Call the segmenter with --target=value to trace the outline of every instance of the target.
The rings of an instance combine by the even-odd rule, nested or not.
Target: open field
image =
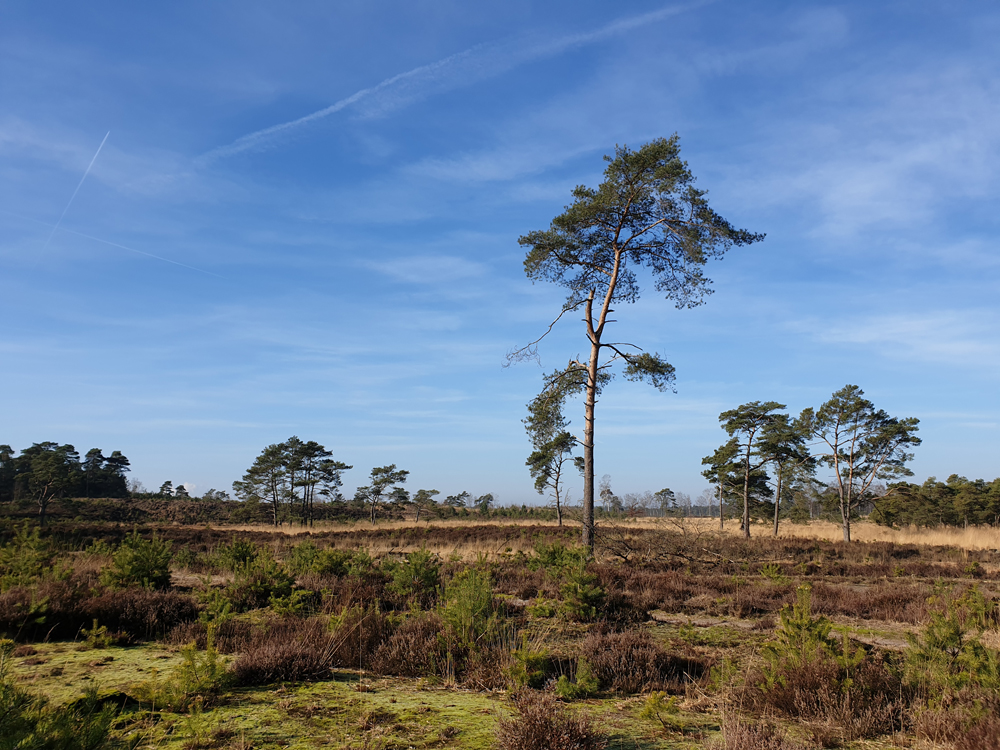
[[[128,528],[115,525],[61,524],[44,531],[8,526],[0,552],[0,629],[15,642],[3,648],[3,684],[49,700],[37,716],[72,714],[79,728],[98,715],[92,701],[85,717],[80,697],[89,689],[114,713],[105,747],[120,741],[151,748],[517,748],[503,726],[522,732],[540,722],[570,722],[590,744],[550,747],[683,748],[820,747],[975,747],[1000,724],[997,609],[1000,563],[990,544],[916,545],[904,537],[843,545],[835,525],[786,526],[777,540],[760,524],[750,541],[715,530],[708,520],[638,519],[602,526],[594,561],[576,549],[577,527],[543,523],[457,522],[328,525],[308,532],[178,526]],[[875,529],[858,524],[857,538]]]
[[[886,542],[894,544],[911,544],[927,546],[942,546],[971,550],[1000,550],[1000,529],[992,527],[973,527],[965,528],[945,527],[931,528],[910,526],[894,528],[862,521],[852,524],[852,540],[860,542]],[[720,531],[718,518],[635,518],[610,520],[605,523],[621,528],[656,529],[672,532],[716,534]],[[338,533],[363,532],[372,528],[365,520],[349,523],[319,522],[309,531],[296,526],[275,527],[263,524],[226,526],[225,528],[240,531],[266,532],[292,536],[313,533],[333,532]],[[842,541],[842,528],[838,523],[822,520],[814,520],[807,523],[780,523],[778,538],[814,539],[835,542]],[[379,521],[376,527],[380,532],[432,528],[465,528],[471,525],[469,519],[416,521],[411,520]],[[557,527],[555,521],[477,519],[473,524],[504,527]],[[753,538],[773,536],[770,523],[755,523],[751,529]],[[727,519],[722,533],[731,536],[741,536],[738,521]],[[577,529],[577,525],[568,520],[563,528]],[[469,551],[490,554],[493,550],[483,548]]]

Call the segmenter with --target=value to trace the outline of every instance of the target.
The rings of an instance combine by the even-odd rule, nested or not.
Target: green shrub
[[[284,617],[303,617],[315,613],[318,601],[318,596],[316,592],[305,590],[293,590],[287,595],[278,596],[272,595],[269,600],[269,607],[277,614]]]
[[[586,570],[585,563],[581,563],[573,567],[567,568],[564,573],[565,581],[560,590],[563,601],[560,611],[569,620],[580,622],[589,622],[594,620],[605,599],[605,592],[598,584],[598,577]]]
[[[950,602],[944,612],[933,612],[921,638],[907,633],[909,647],[906,656],[908,680],[912,685],[923,688],[937,700],[966,687],[1000,690],[1000,652],[986,646],[979,640],[985,625],[992,621],[992,609],[979,591],[974,587],[962,597]],[[970,633],[969,626],[978,626],[976,633]]]
[[[664,691],[653,691],[648,695],[639,718],[658,721],[666,731],[683,731],[683,726],[677,718],[680,712],[679,705],[679,698],[675,696],[667,697]]]
[[[546,619],[554,617],[558,611],[558,604],[554,602],[546,600],[540,593],[532,603],[525,608],[528,615],[535,618],[542,619]]]
[[[571,681],[566,675],[560,675],[555,687],[556,694],[565,700],[585,699],[596,695],[599,690],[599,683],[592,670],[588,661],[581,656],[577,663],[575,681]]]
[[[236,569],[236,578],[226,589],[224,595],[231,605],[234,612],[243,612],[268,606],[272,600],[281,600],[292,596],[294,579],[283,567],[268,554],[261,554]]]
[[[797,591],[797,603],[782,608],[774,639],[761,649],[766,663],[762,671],[751,674],[747,681],[748,689],[741,699],[745,709],[759,715],[775,712],[788,716],[819,719],[841,735],[837,740],[847,742],[899,731],[905,707],[911,698],[893,665],[877,655],[851,645],[846,634],[840,642],[829,634],[833,625],[825,618],[811,615],[811,587],[801,586]]]
[[[457,574],[445,588],[444,603],[440,610],[441,617],[450,627],[457,644],[463,647],[474,648],[489,637],[496,634],[501,624],[500,614],[493,593],[493,585],[488,573],[477,568],[469,568]]]
[[[148,589],[166,589],[170,584],[171,542],[159,539],[155,534],[151,539],[143,539],[137,531],[125,538],[113,554],[111,565],[102,572],[101,581],[107,586],[118,589],[136,586]]]
[[[261,548],[253,541],[236,538],[228,545],[223,544],[216,548],[213,556],[213,560],[216,566],[223,570],[236,573],[251,567],[263,556]]]
[[[557,542],[550,544],[540,543],[535,546],[535,555],[527,561],[529,569],[534,570],[543,569],[557,576],[564,569],[568,567],[578,567],[586,563],[587,557],[587,549],[580,547],[569,547]]]
[[[200,704],[217,696],[228,683],[225,663],[214,647],[213,631],[209,629],[205,652],[199,652],[195,643],[190,643],[181,649],[182,662],[164,677],[160,677],[155,671],[150,679],[131,686],[128,690],[129,694],[142,704],[148,705],[153,711],[166,709],[175,712],[187,711],[198,698]]]
[[[543,688],[549,677],[552,667],[551,661],[547,650],[529,642],[527,634],[522,634],[522,642],[520,647],[512,652],[512,661],[508,671],[511,685],[516,688],[527,688],[539,689]]]
[[[54,553],[48,542],[40,537],[39,527],[32,527],[27,522],[15,529],[14,538],[10,543],[0,546],[0,591],[5,591],[15,586],[29,586],[46,579],[57,578],[67,579],[69,571],[53,564]]]
[[[780,625],[775,631],[774,639],[763,647],[762,654],[768,665],[764,672],[768,687],[784,682],[789,674],[805,665],[819,661],[832,660],[843,670],[848,671],[859,664],[866,657],[862,648],[852,649],[845,634],[841,645],[829,635],[833,625],[825,616],[813,617],[811,610],[811,587],[805,584],[797,589],[797,602],[790,607],[786,605],[779,613]]]
[[[374,561],[365,551],[361,550],[355,552],[333,548],[319,549],[312,541],[305,541],[293,547],[285,562],[287,569],[296,576],[310,574],[341,577],[351,574],[362,575],[370,571]]]
[[[788,578],[784,573],[780,565],[776,563],[766,563],[760,566],[760,573],[762,577],[775,583],[782,584],[788,583]]]
[[[109,632],[107,626],[98,626],[98,620],[95,618],[91,629],[82,628],[81,633],[85,639],[86,645],[92,649],[100,649],[107,648],[114,643],[115,637]]]
[[[389,566],[387,571],[391,574],[392,580],[388,587],[389,591],[403,597],[416,597],[426,602],[431,601],[439,585],[440,573],[440,562],[436,555],[424,549],[408,554],[404,562],[397,562]]]

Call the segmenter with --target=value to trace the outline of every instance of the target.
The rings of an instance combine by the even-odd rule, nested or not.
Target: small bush
[[[236,569],[236,578],[226,589],[224,595],[231,605],[233,612],[244,612],[269,606],[273,599],[283,599],[292,595],[294,580],[277,561],[268,555],[256,554],[250,561]]]
[[[585,564],[587,557],[587,550],[581,547],[570,547],[557,542],[549,544],[540,543],[535,546],[535,556],[529,559],[528,564],[529,569],[534,570],[543,569],[557,575],[566,567],[578,567]]]
[[[445,589],[444,604],[440,611],[441,618],[451,627],[453,639],[459,647],[473,648],[496,633],[500,626],[500,612],[494,597],[492,585],[489,574],[476,568],[470,568],[457,574]]]
[[[129,694],[141,703],[149,705],[152,710],[165,709],[175,712],[187,711],[197,702],[199,706],[218,695],[228,682],[223,661],[219,656],[209,636],[204,653],[199,651],[195,643],[190,643],[181,649],[182,663],[178,665],[168,674],[162,678],[155,674],[152,678],[130,687]]]
[[[561,698],[568,700],[585,699],[593,696],[598,693],[600,685],[591,668],[587,659],[580,657],[577,663],[575,681],[571,681],[567,675],[560,676],[555,686],[556,694]]]
[[[747,692],[743,697],[745,707],[758,713],[774,711],[787,716],[821,719],[836,727],[847,741],[878,736],[899,730],[909,694],[893,669],[875,655],[851,646],[845,637],[841,643],[830,637],[831,623],[824,617],[814,617],[811,612],[809,586],[799,587],[797,604],[782,609],[780,616],[781,623],[772,641],[761,650],[767,663],[763,670],[749,675]]]
[[[404,562],[394,563],[387,572],[391,572],[392,580],[388,587],[389,591],[401,597],[415,599],[423,605],[430,605],[435,598],[440,576],[440,563],[437,556],[425,549],[408,554]]]
[[[709,665],[704,658],[694,655],[675,655],[666,653],[646,632],[633,630],[619,633],[592,634],[582,643],[581,652],[586,654],[594,675],[602,687],[620,693],[638,693],[653,690],[679,690],[684,683],[701,677],[707,670]]]
[[[749,723],[730,716],[723,721],[722,728],[723,740],[713,745],[713,750],[805,750],[804,746],[789,741],[785,738],[784,734],[768,723]]]
[[[379,674],[412,677],[446,676],[447,652],[441,632],[445,626],[438,614],[428,613],[409,617],[397,627],[390,637],[379,645],[372,656],[370,664],[372,671]]]
[[[589,622],[594,620],[605,599],[605,592],[598,584],[598,576],[587,571],[585,564],[581,564],[567,568],[564,573],[564,582],[560,591],[563,601],[560,611],[569,620],[580,622]]]
[[[525,690],[514,695],[512,699],[515,715],[499,719],[495,728],[497,750],[603,750],[607,745],[607,739],[595,731],[587,717],[572,715],[549,694],[529,690]]]
[[[313,618],[306,620],[290,619],[276,623],[256,634],[231,666],[230,671],[236,684],[243,686],[263,685],[278,682],[318,679],[329,676],[332,658],[331,636],[326,627],[325,618]]]
[[[129,587],[140,587],[148,589],[166,589],[170,584],[171,542],[162,540],[155,535],[149,540],[142,538],[137,531],[125,539],[112,556],[112,563],[102,574],[102,583],[111,588],[121,589]]]
[[[20,527],[15,529],[14,538],[10,543],[0,546],[0,591],[5,591],[15,586],[27,586],[37,582],[47,576],[51,577],[55,571],[52,565],[53,552],[48,542],[40,537],[39,527],[32,528],[27,521]]]
[[[261,556],[261,548],[251,540],[240,539],[236,538],[228,545],[223,544],[216,548],[213,556],[213,560],[217,567],[223,570],[236,573],[253,565]]]
[[[510,681],[513,687],[518,688],[526,687],[536,689],[540,689],[545,686],[552,668],[552,664],[548,652],[537,644],[529,641],[527,634],[523,634],[521,646],[512,652],[512,662],[509,669]]]
[[[338,667],[364,669],[370,667],[373,654],[383,642],[389,639],[392,631],[391,623],[375,604],[366,608],[359,606],[346,608],[330,619],[331,645],[331,666]]]

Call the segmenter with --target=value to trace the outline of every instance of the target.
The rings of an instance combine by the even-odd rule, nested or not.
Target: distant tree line
[[[964,477],[953,474],[943,483],[932,476],[922,484],[899,482],[890,486],[892,492],[876,505],[870,519],[884,525],[949,526],[987,525],[1000,527],[1000,478],[987,482],[982,479],[970,480]]]
[[[114,451],[107,457],[99,447],[89,450],[82,459],[73,445],[42,441],[22,450],[18,454],[8,445],[0,445],[0,501],[11,502],[31,501],[37,504],[39,520],[44,525],[50,503],[57,498],[115,498],[128,497],[129,493],[125,475],[129,470],[129,460],[119,451]]]
[[[392,464],[373,468],[366,484],[358,487],[352,499],[348,500],[341,493],[343,473],[354,467],[332,458],[332,452],[315,441],[303,441],[295,435],[285,441],[267,446],[257,457],[242,479],[233,483],[233,490],[237,498],[251,505],[267,506],[269,520],[274,526],[295,521],[311,526],[318,518],[317,503],[333,507],[344,515],[355,516],[362,510],[373,525],[379,516],[400,517],[406,509],[413,508],[418,522],[421,517],[455,515],[457,510],[473,506],[487,513],[496,501],[490,492],[475,499],[468,491],[446,497],[440,505],[434,498],[441,493],[435,489],[419,489],[412,495],[403,487],[410,472]],[[331,513],[323,512],[322,517],[329,517]]]

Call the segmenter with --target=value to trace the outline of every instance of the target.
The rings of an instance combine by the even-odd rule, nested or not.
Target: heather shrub
[[[149,639],[163,635],[179,624],[195,620],[199,614],[197,604],[191,596],[177,592],[153,591],[134,588],[115,592],[105,591],[94,597],[81,600],[74,614],[74,621],[91,622],[96,619],[113,632],[124,633],[139,639]]]
[[[160,539],[155,535],[150,539],[145,539],[136,532],[125,538],[113,554],[111,565],[102,572],[101,581],[110,588],[121,589],[129,587],[139,587],[149,589],[166,589],[170,584],[171,542]]]
[[[394,631],[390,637],[378,645],[371,658],[370,665],[371,670],[379,674],[409,677],[446,676],[448,657],[445,641],[441,632],[445,626],[443,620],[435,613],[420,613],[406,618]]]
[[[386,615],[379,610],[378,606],[373,604],[368,607],[354,606],[345,608],[337,615],[331,616],[329,625],[331,636],[330,642],[331,666],[337,667],[365,669],[371,667],[371,658],[382,642],[388,640],[393,628]]]
[[[644,631],[627,630],[623,632],[601,633],[590,634],[581,646],[581,652],[585,654],[594,675],[602,688],[621,693],[638,693],[653,690],[678,690],[685,682],[699,678],[706,672],[709,665],[704,658],[696,655],[679,655],[669,654]]]
[[[512,697],[514,716],[501,716],[496,725],[496,746],[498,750],[603,750],[607,745],[607,739],[595,730],[586,716],[572,714],[557,702],[553,695],[524,689]]]
[[[768,723],[749,723],[731,715],[725,718],[722,723],[723,740],[712,745],[713,750],[805,750],[802,745],[788,741],[783,733]]]
[[[329,675],[332,659],[332,639],[324,618],[290,619],[269,623],[268,627],[255,632],[231,666],[230,672],[236,684],[243,686],[261,685],[279,682],[318,679]]]
[[[254,626],[250,619],[233,617],[219,622],[211,623],[200,619],[177,624],[162,638],[166,645],[180,646],[194,642],[198,649],[204,650],[207,646],[208,634],[211,630],[213,637],[213,643],[220,654],[233,654],[244,650],[253,638]]]

